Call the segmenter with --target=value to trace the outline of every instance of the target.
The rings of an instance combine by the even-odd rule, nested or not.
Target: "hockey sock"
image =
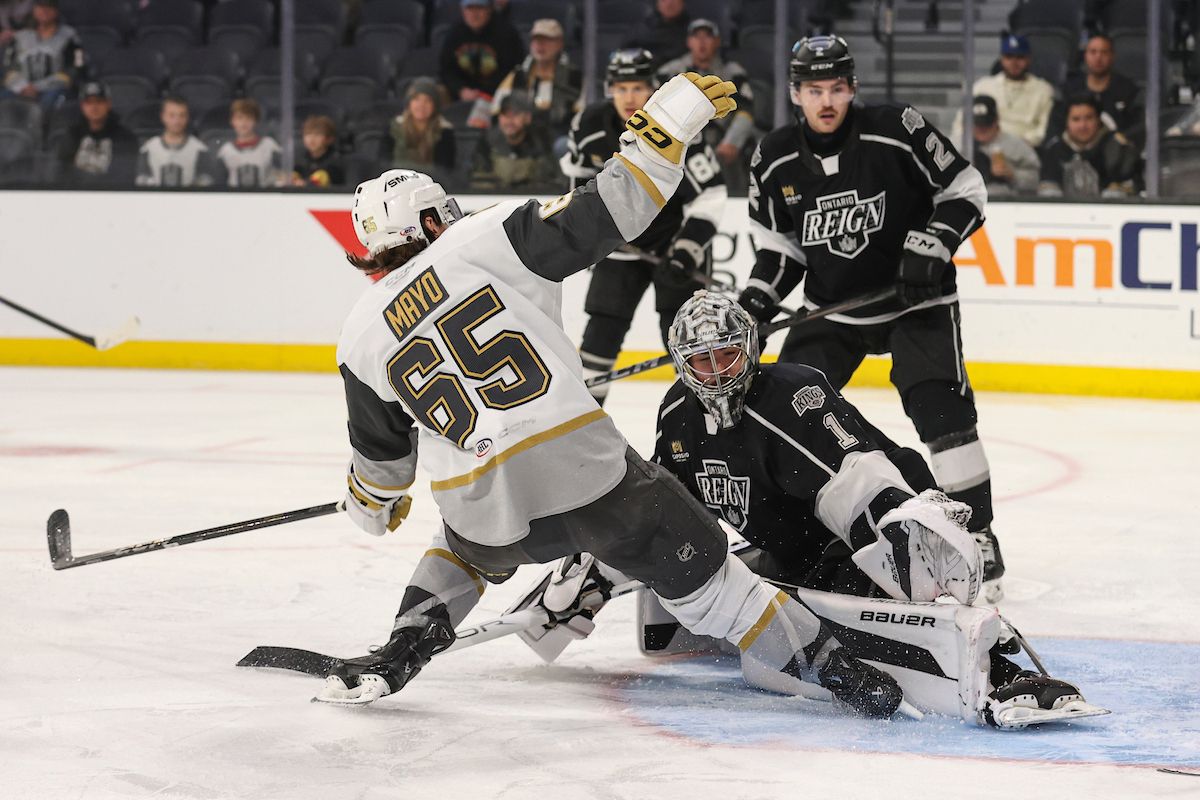
[[[605,358],[580,350],[580,356],[583,367],[582,373],[585,380],[606,374],[613,370],[617,358]],[[604,383],[595,386],[589,387],[589,391],[596,400],[598,404],[603,405],[612,383]]]
[[[930,451],[932,471],[940,487],[951,498],[967,504],[973,511],[968,527],[973,531],[980,530],[990,525],[992,518],[991,487],[989,464],[974,426],[967,430],[942,436],[926,443]]]

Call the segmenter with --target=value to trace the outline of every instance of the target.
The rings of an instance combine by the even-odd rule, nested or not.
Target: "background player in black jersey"
[[[710,246],[728,194],[720,165],[711,148],[698,136],[686,153],[683,183],[646,230],[622,250],[614,252],[594,266],[584,306],[589,318],[579,348],[586,378],[611,371],[631,323],[638,303],[648,287],[653,283],[663,342],[676,310],[701,285],[691,275],[711,270]],[[619,148],[618,140],[628,119],[646,103],[656,85],[654,61],[648,50],[632,49],[613,52],[606,70],[607,99],[586,107],[574,118],[568,138],[568,151],[559,162],[573,189],[592,179]],[[593,396],[603,405],[609,384],[591,388]]]
[[[867,353],[892,353],[891,379],[921,439],[929,449],[936,483],[950,496],[972,508],[970,528],[985,553],[985,597],[998,601],[1003,563],[992,529],[990,468],[976,431],[977,416],[972,389],[964,366],[953,252],[982,223],[986,192],[982,177],[956,150],[951,142],[910,106],[852,105],[856,88],[854,62],[845,42],[836,36],[804,38],[794,46],[790,67],[792,102],[798,109],[796,123],[772,131],[760,144],[752,160],[749,194],[750,227],[757,254],[752,276],[739,302],[761,322],[774,316],[781,300],[804,279],[805,306],[825,305],[895,284],[897,298],[793,328],[783,344],[780,360],[808,364],[824,372],[833,388],[841,390]]]
[[[968,509],[937,491],[930,471],[919,453],[897,445],[867,421],[820,371],[802,364],[760,365],[755,321],[731,299],[708,292],[699,292],[680,308],[671,330],[669,346],[679,377],[660,405],[654,461],[673,473],[694,496],[759,551],[741,556],[757,573],[777,583],[845,595],[929,602],[945,592],[967,606],[973,602],[978,577],[970,574],[980,563],[975,543],[961,526]],[[991,651],[986,723],[998,724],[1012,713],[1018,716],[1054,711],[1082,699],[1076,686],[1044,675],[1023,672],[1001,652],[1017,653],[1016,642],[1007,648],[988,639],[982,649]],[[643,650],[665,649],[677,626],[667,626],[668,632],[644,630],[658,642],[643,641]],[[872,618],[853,612],[855,621]]]

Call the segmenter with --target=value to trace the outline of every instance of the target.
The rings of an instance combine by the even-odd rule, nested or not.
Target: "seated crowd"
[[[71,186],[345,187],[390,167],[418,168],[457,190],[557,192],[566,185],[555,165],[565,151],[568,130],[585,94],[574,5],[563,0],[561,17],[515,18],[521,0],[326,0],[335,15],[326,52],[307,38],[297,46],[298,93],[293,131],[278,130],[278,51],[227,54],[242,75],[221,94],[218,81],[187,81],[183,63],[213,63],[225,7],[274,11],[269,0],[206,0],[209,27],[193,35],[193,45],[174,49],[154,35],[160,24],[115,31],[117,45],[96,36],[96,7],[132,0],[0,0],[0,42],[5,68],[0,94],[0,182],[42,181]],[[994,197],[1049,196],[1077,199],[1134,196],[1144,188],[1142,150],[1145,138],[1142,93],[1135,81],[1115,70],[1113,38],[1096,32],[1078,54],[1080,64],[1057,86],[1032,73],[1031,41],[1018,33],[1003,35],[996,73],[980,78],[973,87],[974,160]],[[750,51],[725,47],[750,21],[726,14],[717,21],[690,14],[685,0],[645,0],[645,18],[617,24],[601,19],[602,46],[641,47],[651,51],[661,79],[686,69],[719,74],[739,87],[739,112],[704,131],[734,190],[745,185],[746,169],[757,141],[769,125],[770,98],[754,97],[771,85]],[[159,78],[132,80],[115,66],[132,60],[165,67]],[[1166,136],[1200,136],[1198,112],[1181,118]],[[139,0],[140,15],[157,5],[202,8],[201,0]],[[294,173],[282,174],[280,142],[294,140]],[[142,82],[153,92],[136,106],[131,99]],[[346,71],[342,53],[364,62]],[[72,28],[71,10],[89,24]],[[737,62],[739,55],[757,72],[752,75]],[[950,136],[961,137],[961,116]]]

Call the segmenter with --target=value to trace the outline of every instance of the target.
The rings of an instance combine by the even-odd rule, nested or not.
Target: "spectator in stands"
[[[35,0],[32,10],[33,24],[31,28],[15,31],[4,53],[5,76],[0,96],[21,96],[37,101],[47,112],[59,104],[71,88],[83,62],[83,55],[75,30],[59,21],[58,0]]]
[[[636,31],[621,47],[626,48],[638,48],[647,50],[654,54],[656,68],[664,63],[684,55],[688,51],[687,40],[690,17],[686,9],[685,0],[656,0],[654,9],[649,10]]]
[[[547,131],[551,139],[567,136],[572,116],[582,108],[581,102],[583,78],[581,69],[571,64],[564,51],[564,33],[560,23],[553,19],[539,19],[532,25],[529,54],[523,62],[503,79],[496,92],[493,105],[493,113],[498,114],[504,99],[512,93],[524,94],[533,104],[533,125]]]
[[[405,111],[392,121],[388,134],[381,143],[381,159],[388,161],[388,168],[405,168],[433,174],[441,173],[443,177],[454,169],[456,161],[456,145],[453,127],[440,113],[438,87],[431,78],[419,78],[412,83],[407,91]]]
[[[1112,40],[1105,34],[1094,34],[1089,38],[1084,53],[1085,72],[1068,77],[1063,88],[1063,97],[1072,97],[1085,93],[1091,93],[1096,97],[1101,108],[1101,120],[1109,129],[1121,132],[1127,138],[1137,138],[1144,133],[1144,112],[1141,106],[1140,91],[1134,81],[1124,75],[1113,71],[1114,51]],[[1065,125],[1066,109],[1064,103],[1058,103],[1049,131],[1061,130]]]
[[[1101,197],[1126,197],[1136,193],[1141,182],[1138,152],[1119,133],[1110,130],[1101,123],[1101,105],[1090,92],[1068,99],[1066,128],[1060,136],[1050,141],[1042,152],[1041,177],[1038,193],[1043,196],[1083,199]]]
[[[252,188],[278,185],[281,179],[280,170],[281,147],[271,136],[260,136],[257,131],[261,116],[261,108],[254,99],[240,98],[233,101],[230,108],[230,123],[235,135],[234,139],[225,143],[218,149],[217,158],[223,166],[227,176],[227,185],[232,188]]]
[[[560,173],[551,148],[548,131],[533,124],[533,105],[524,93],[514,93],[505,97],[501,104],[496,125],[481,139],[477,150],[471,182],[473,188],[504,192],[527,192],[554,188]]]
[[[694,19],[687,27],[686,54],[663,64],[658,71],[658,81],[664,82],[677,74],[690,71],[717,75],[737,85],[737,112],[719,120],[715,120],[706,127],[704,133],[705,141],[714,148],[717,155],[726,166],[733,165],[741,159],[745,151],[754,147],[753,96],[746,70],[738,63],[724,61],[721,56],[721,33],[717,24],[708,19]]]
[[[0,0],[0,48],[6,47],[12,39],[16,31],[25,26],[33,7],[33,0]]]
[[[57,180],[68,185],[81,187],[132,186],[135,180],[139,148],[136,136],[120,123],[113,109],[108,87],[99,81],[84,83],[80,93],[80,105],[82,119],[70,127],[56,154],[58,162]]]
[[[992,97],[985,95],[975,96],[973,103],[974,146],[974,165],[984,177],[990,198],[1035,193],[1038,187],[1040,162],[1035,150],[1025,141],[1001,129],[996,102]]]
[[[304,151],[296,161],[292,178],[292,185],[297,187],[306,186],[324,188],[343,185],[345,181],[345,173],[341,160],[334,147],[337,137],[335,122],[330,117],[323,115],[314,115],[305,119],[302,129],[302,140]]]
[[[495,18],[492,0],[461,0],[462,19],[451,28],[447,35],[440,54],[440,78],[453,99],[465,101],[490,100],[502,79],[521,61],[524,53],[524,45],[518,32],[508,21]]]
[[[136,182],[139,187],[207,187],[218,182],[219,166],[208,147],[196,137],[189,133],[190,116],[187,101],[180,96],[168,95],[162,102],[161,118],[164,133],[147,140],[141,147]]]
[[[1019,137],[1035,148],[1041,145],[1047,133],[1047,124],[1054,104],[1054,89],[1048,82],[1029,73],[1030,45],[1027,38],[1019,35],[1007,34],[1001,40],[1001,72],[977,80],[972,91],[973,96],[988,95],[996,100],[1001,124],[1006,131]],[[962,120],[961,111],[955,121],[952,139],[961,142]]]

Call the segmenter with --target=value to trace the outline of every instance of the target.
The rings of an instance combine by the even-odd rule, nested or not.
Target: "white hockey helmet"
[[[426,174],[404,169],[393,169],[382,173],[379,177],[363,182],[356,188],[352,216],[355,232],[361,244],[367,248],[372,257],[385,250],[401,245],[418,241],[429,242],[421,223],[421,217],[431,214],[443,225],[450,225],[463,216],[455,200],[448,197],[442,187]]]
[[[740,422],[747,393],[759,366],[759,342],[754,318],[730,297],[700,289],[680,307],[669,330],[668,346],[681,381],[697,398],[707,413],[716,420],[720,428],[732,428]],[[741,353],[723,368],[712,372],[695,368],[689,359],[697,355],[708,356],[699,365],[712,368],[728,358],[720,358],[716,352],[735,347]]]

